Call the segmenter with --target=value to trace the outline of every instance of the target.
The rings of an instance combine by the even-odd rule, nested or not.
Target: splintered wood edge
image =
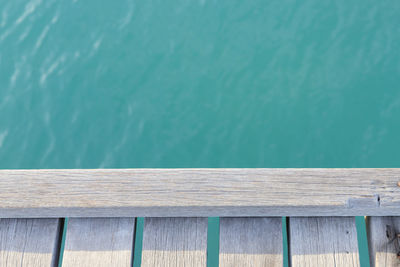
[[[65,170],[0,170],[0,218],[76,217],[165,217],[250,216],[393,216],[400,215],[400,169],[301,169],[292,168],[288,169],[104,169],[82,170],[75,169]]]

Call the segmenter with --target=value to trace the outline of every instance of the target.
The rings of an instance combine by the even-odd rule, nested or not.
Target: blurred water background
[[[263,0],[244,1],[190,0],[155,1],[43,0],[0,0],[0,168],[100,168],[177,167],[400,167],[400,2],[392,0],[373,1]]]

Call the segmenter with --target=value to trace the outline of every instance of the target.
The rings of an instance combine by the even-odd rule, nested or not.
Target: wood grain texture
[[[56,266],[58,233],[59,225],[58,219],[0,219],[0,266],[4,267],[13,266]]]
[[[393,234],[400,233],[400,217],[371,217],[367,219],[367,230],[369,246],[370,258],[371,267],[385,267],[400,266],[400,259],[397,258],[397,252],[395,247],[395,243],[394,236],[390,236],[390,235],[387,231],[389,226],[392,230]]]
[[[133,246],[134,226],[135,218],[70,218],[68,221],[67,230],[62,267],[89,266],[107,267],[110,266],[130,266]]]
[[[146,218],[143,232],[142,267],[177,267],[206,266],[207,230],[207,218]]]
[[[283,252],[282,229],[282,218],[220,218],[220,255],[219,257],[220,267],[230,267],[241,266],[246,267],[283,266]]]
[[[328,266],[345,267],[360,266],[358,250],[357,235],[354,217],[326,217],[302,218],[298,217],[296,218],[290,218],[289,222],[290,234],[290,242],[289,247],[291,263],[293,267],[298,266],[309,266],[313,267]]]
[[[309,216],[400,215],[400,188],[396,185],[400,178],[400,169],[121,169],[113,170],[0,170],[0,217],[160,217],[243,216]]]

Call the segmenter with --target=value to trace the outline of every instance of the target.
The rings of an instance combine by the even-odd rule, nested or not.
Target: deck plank
[[[360,266],[358,250],[357,235],[354,217],[318,217],[310,218],[296,217],[290,219],[289,223],[290,233],[290,255],[292,266],[333,266],[342,267]]]
[[[397,184],[400,173],[400,169],[115,169],[103,170],[0,170],[0,217],[8,218],[49,217],[187,217],[220,216],[224,217],[275,216],[377,216],[382,215],[387,216],[400,214],[400,188]]]
[[[206,266],[207,228],[207,218],[146,218],[145,221],[143,233],[142,267],[158,266],[163,267]]]
[[[367,220],[367,232],[369,244],[370,259],[371,267],[380,266],[378,267],[400,266],[400,261],[397,257],[397,252],[395,246],[395,240],[393,240],[395,233],[400,233],[400,217],[368,217]],[[390,234],[391,231],[393,235]]]
[[[219,261],[221,267],[232,267],[237,266],[250,267],[277,266],[281,267],[283,263],[282,222],[282,218],[220,218],[220,252]]]
[[[0,266],[4,267],[13,266],[56,266],[57,254],[57,245],[59,229],[59,219],[0,219]]]
[[[135,218],[70,218],[68,221],[64,253],[62,267],[89,266],[102,266],[106,267],[111,266],[130,266],[132,254]]]

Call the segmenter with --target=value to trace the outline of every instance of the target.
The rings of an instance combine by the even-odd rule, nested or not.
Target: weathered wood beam
[[[289,246],[291,266],[308,266],[313,267],[326,266],[349,267],[360,267],[356,227],[354,217],[326,217],[304,218],[289,218],[289,238],[290,242]]]
[[[57,266],[58,255],[59,225],[59,220],[55,219],[0,219],[0,266]]]
[[[146,267],[206,267],[207,251],[207,218],[146,218],[144,226],[143,235],[142,261],[141,266]]]
[[[366,215],[375,216],[400,215],[400,188],[397,184],[400,179],[400,169],[129,169],[59,170],[0,170],[0,218],[21,217],[26,218],[35,217],[165,217],[236,216],[349,216]]]
[[[73,218],[68,220],[65,245],[62,265],[63,267],[88,266],[96,266],[101,267],[116,266],[127,267],[131,266],[132,253],[134,232],[135,218]]]
[[[226,217],[220,219],[220,244],[219,267],[232,267],[236,266],[249,267],[259,267],[268,266],[272,267],[283,266],[283,253],[282,230],[282,219],[277,217],[269,218],[260,217],[254,218],[236,218]]]

